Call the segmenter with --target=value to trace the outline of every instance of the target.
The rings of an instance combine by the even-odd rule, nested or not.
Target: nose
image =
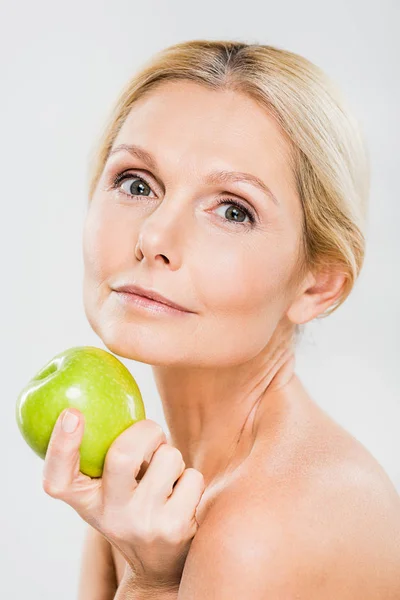
[[[146,260],[150,263],[157,261],[168,265],[175,270],[179,268],[181,263],[182,257],[183,237],[185,230],[183,211],[179,209],[179,203],[173,203],[165,197],[163,200],[151,214],[145,218],[141,225],[137,243],[135,249],[135,256],[140,261]]]

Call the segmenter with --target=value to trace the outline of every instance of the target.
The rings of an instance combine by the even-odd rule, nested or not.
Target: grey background
[[[22,440],[15,421],[15,401],[22,387],[53,355],[71,346],[86,345],[104,346],[90,328],[83,311],[81,234],[86,204],[86,171],[89,152],[113,100],[133,73],[152,53],[175,42],[198,38],[231,39],[272,44],[300,53],[322,67],[340,85],[364,128],[370,150],[372,170],[368,243],[365,267],[352,294],[338,312],[324,322],[308,324],[298,355],[297,371],[317,402],[372,452],[400,492],[399,383],[399,229],[400,225],[398,141],[399,127],[399,3],[395,0],[279,1],[202,1],[135,2],[113,1],[60,2],[3,0],[0,6],[0,64],[1,185],[1,331],[2,417],[0,421],[0,449],[1,455],[0,568],[2,597],[9,599],[72,600],[76,595],[85,523],[71,507],[46,495],[42,489],[42,462]],[[144,398],[148,416],[166,427],[149,365],[123,360],[136,378]]]

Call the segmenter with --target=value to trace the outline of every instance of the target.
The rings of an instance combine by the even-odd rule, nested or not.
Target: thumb
[[[84,429],[84,416],[79,410],[69,407],[61,412],[55,424],[51,435],[46,453],[43,471],[43,488],[46,493],[53,497],[67,501],[68,493],[74,481],[79,475],[80,454],[79,450],[83,435]]]

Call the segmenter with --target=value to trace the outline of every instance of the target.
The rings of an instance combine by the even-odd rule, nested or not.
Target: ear
[[[346,274],[332,267],[331,269],[326,268],[315,273],[309,272],[299,291],[297,293],[286,314],[289,320],[296,324],[300,324],[308,322],[312,320],[324,312],[335,303],[342,293],[347,278]]]

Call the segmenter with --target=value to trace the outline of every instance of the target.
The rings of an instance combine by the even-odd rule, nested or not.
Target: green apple
[[[140,391],[135,380],[127,368],[112,354],[99,348],[87,346],[69,348],[53,357],[33,378],[19,394],[16,406],[16,417],[18,426],[24,439],[37,455],[44,459],[53,429],[59,415],[66,407],[74,407],[83,413],[85,421],[84,433],[80,448],[80,471],[91,477],[101,477],[106,454],[112,442],[127,428],[136,422],[146,418],[145,409]]]

